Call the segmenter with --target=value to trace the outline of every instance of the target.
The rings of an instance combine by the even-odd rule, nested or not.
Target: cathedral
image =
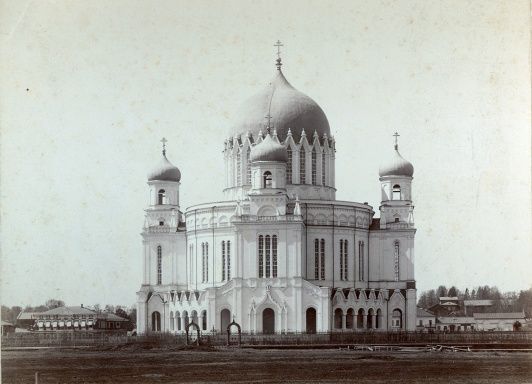
[[[238,322],[243,332],[262,333],[373,331],[415,330],[416,323],[416,285],[414,275],[414,226],[412,194],[413,166],[399,154],[396,133],[394,147],[381,156],[388,159],[379,168],[381,199],[378,219],[372,206],[365,203],[336,200],[335,143],[326,114],[315,101],[292,86],[281,70],[282,64],[280,56],[276,63],[275,75],[265,88],[244,102],[228,135],[220,134],[225,168],[223,196],[219,201],[201,204],[182,210],[179,195],[182,172],[168,160],[165,138],[160,162],[148,176],[149,199],[147,203],[143,232],[142,283],[137,295],[137,330],[140,335],[156,332],[183,333],[192,322],[203,332],[225,332],[231,322]]]

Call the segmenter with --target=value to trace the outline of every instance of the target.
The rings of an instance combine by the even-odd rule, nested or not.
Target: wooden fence
[[[532,346],[532,332],[518,331],[520,332],[482,332],[438,333],[394,332],[376,332],[372,333],[350,332],[339,332],[310,334],[302,333],[270,334],[259,334],[241,333],[241,345],[259,346],[264,345],[307,345],[368,344],[372,345],[381,344],[443,344],[447,343],[460,344],[515,344]],[[55,347],[100,346],[112,346],[136,343],[145,343],[151,346],[170,345],[186,345],[186,338],[184,334],[175,335],[170,333],[152,334],[145,336],[128,336],[124,333],[96,332],[33,332],[29,333],[15,333],[2,337],[2,348],[17,347]],[[221,333],[203,332],[200,336],[200,344],[218,346],[227,344],[227,334]],[[230,344],[237,344],[238,334],[234,333],[230,339]]]

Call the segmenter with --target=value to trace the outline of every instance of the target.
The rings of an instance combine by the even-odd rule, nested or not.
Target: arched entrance
[[[161,321],[160,314],[158,311],[154,311],[153,313],[152,311],[152,324],[151,324],[153,333],[154,332],[160,332],[161,330]]]
[[[274,310],[270,308],[265,308],[262,314],[262,323],[263,333],[267,334],[271,334],[275,333],[275,314]]]
[[[337,329],[342,329],[342,321],[343,313],[342,309],[338,308],[334,311],[334,328]]]
[[[221,318],[221,327],[220,329],[222,332],[226,330],[231,322],[231,313],[229,309],[223,309],[221,312],[220,316]]]
[[[306,310],[306,332],[310,334],[312,334],[316,333],[316,311],[315,309],[311,307]]]

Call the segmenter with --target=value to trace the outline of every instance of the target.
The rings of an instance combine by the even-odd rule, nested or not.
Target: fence
[[[351,332],[342,332],[307,334],[303,333],[271,334],[259,334],[241,333],[241,344],[250,346],[271,345],[309,345],[366,344],[443,344],[447,343],[462,344],[516,344],[532,346],[532,332],[518,331],[520,332],[484,332],[438,333],[394,332],[375,332],[371,333]],[[15,347],[31,347],[48,346],[65,347],[88,346],[111,346],[137,343],[142,344],[148,344],[152,347],[163,345],[186,345],[186,338],[184,334],[174,335],[169,333],[155,334],[144,336],[128,336],[124,333],[98,332],[32,332],[30,333],[15,333],[2,337],[2,348]],[[217,346],[226,345],[228,336],[224,333],[201,333],[200,344]],[[234,333],[231,337],[231,344],[237,344],[238,335]]]

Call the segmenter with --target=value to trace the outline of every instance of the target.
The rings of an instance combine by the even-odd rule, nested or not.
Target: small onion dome
[[[167,159],[165,155],[163,155],[161,160],[157,167],[154,168],[148,175],[148,181],[164,181],[179,182],[181,178],[181,174],[179,169],[175,166]]]
[[[396,145],[392,158],[380,166],[379,173],[379,177],[388,176],[401,176],[412,177],[414,172],[414,168],[412,164],[401,156]]]
[[[259,161],[282,162],[287,162],[288,158],[287,152],[285,148],[279,143],[271,137],[269,133],[268,133],[263,141],[253,147],[250,154],[250,158],[251,162]]]

